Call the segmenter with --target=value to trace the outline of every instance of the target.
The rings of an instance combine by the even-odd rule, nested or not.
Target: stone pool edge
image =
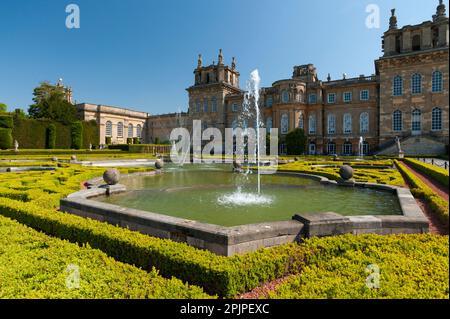
[[[170,239],[179,242],[184,242],[197,248],[209,250],[219,255],[229,256],[254,251],[260,248],[275,246],[315,236],[331,236],[349,233],[357,235],[370,233],[377,234],[422,233],[430,231],[428,221],[419,207],[409,189],[395,186],[369,183],[354,183],[353,187],[371,188],[391,192],[397,195],[403,215],[383,215],[343,216],[333,212],[321,213],[309,213],[295,214],[290,221],[280,221],[227,227],[164,215],[96,201],[90,198],[126,191],[126,187],[122,185],[106,186],[100,184],[103,178],[99,177],[88,181],[89,188],[71,194],[66,198],[60,200],[60,211],[105,222],[156,237]],[[316,180],[323,184],[349,187],[348,184],[337,182],[324,177],[310,174],[287,172],[278,172],[277,175],[305,177]],[[156,175],[158,171],[128,174],[123,177]]]

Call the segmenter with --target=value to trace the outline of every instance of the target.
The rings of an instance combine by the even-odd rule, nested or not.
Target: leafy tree
[[[306,149],[307,138],[305,134],[303,129],[299,128],[297,128],[289,132],[286,136],[286,141],[287,151],[288,155],[300,155],[304,153]]]
[[[27,116],[25,112],[21,109],[20,108],[16,108],[13,113],[14,120],[15,119],[25,119]]]
[[[39,87],[35,88],[33,93],[34,97],[33,100],[36,104],[30,105],[28,112],[31,117],[37,119],[49,119],[60,122],[67,125],[77,121],[77,113],[75,107],[65,99],[64,87],[52,85],[44,81]]]
[[[0,113],[5,113],[7,110],[7,105],[3,103],[0,103]]]

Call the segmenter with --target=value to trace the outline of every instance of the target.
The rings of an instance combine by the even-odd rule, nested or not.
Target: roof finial
[[[198,66],[196,67],[201,68],[202,66],[202,56],[200,53],[198,56]]]
[[[395,14],[395,10],[397,9],[393,8],[395,9],[391,9],[391,16],[389,22],[389,29],[397,29],[397,18]]]
[[[443,0],[439,0],[439,5],[437,7],[436,14],[436,18],[446,17],[446,8],[444,2],[443,4]]]
[[[232,63],[231,64],[232,70],[235,70],[236,66],[236,62],[235,57],[232,57]]]
[[[219,49],[218,63],[219,65],[223,65],[223,58],[222,49]]]
[[[328,73],[327,80],[328,82],[331,81],[331,77],[330,73]]]

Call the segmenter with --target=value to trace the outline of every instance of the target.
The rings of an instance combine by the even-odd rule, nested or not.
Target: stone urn
[[[52,157],[52,161],[55,162],[59,161],[58,160],[58,158],[56,157]]]
[[[235,159],[234,161],[233,159],[233,165],[234,169],[237,169],[238,170],[242,168],[242,165],[240,161]]]
[[[343,181],[348,181],[352,179],[353,175],[353,169],[351,166],[347,165],[343,165],[340,167],[339,174]]]
[[[119,182],[120,178],[120,172],[116,169],[109,169],[105,171],[103,175],[103,179],[107,185],[115,185]]]

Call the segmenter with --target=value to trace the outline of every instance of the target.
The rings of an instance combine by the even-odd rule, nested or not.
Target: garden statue
[[[92,151],[92,143],[90,143],[89,146],[89,150]]]
[[[18,152],[19,150],[19,144],[17,140],[14,140],[14,148],[15,152]]]

